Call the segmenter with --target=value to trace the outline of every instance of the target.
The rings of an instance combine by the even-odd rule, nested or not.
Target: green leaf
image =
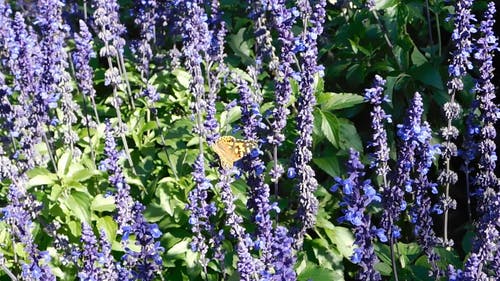
[[[415,46],[411,55],[411,59],[412,63],[416,65],[416,66],[420,66],[428,62],[427,58],[422,54],[416,46]]]
[[[314,157],[313,160],[314,164],[315,164],[321,169],[325,172],[332,177],[338,176],[340,173],[340,167],[339,160],[336,156],[330,155],[331,156],[319,157]]]
[[[103,229],[104,230],[108,239],[108,241],[115,241],[118,227],[116,223],[112,217],[110,216],[105,216],[97,219],[96,226],[100,233]]]
[[[72,191],[71,193],[64,202],[65,206],[71,211],[72,215],[76,217],[81,221],[90,222],[90,207],[91,197],[87,193],[76,191]]]
[[[375,264],[374,268],[378,271],[379,271],[381,275],[386,276],[390,276],[392,273],[392,269],[391,265],[386,263],[380,262],[376,264]]]
[[[98,174],[95,170],[91,170],[86,168],[81,165],[72,165],[65,179],[66,181],[70,181],[83,182],[92,177]]]
[[[236,34],[229,36],[229,45],[231,49],[235,52],[235,55],[239,56],[242,60],[244,64],[250,64],[253,60],[251,57],[251,50],[248,41],[244,39],[244,34],[246,30],[246,28],[242,28],[238,30],[237,34]]]
[[[327,111],[343,109],[352,107],[358,104],[363,103],[363,96],[355,94],[347,93],[336,93],[326,92],[318,95],[318,103],[323,111]]]
[[[58,179],[56,175],[54,174],[41,174],[34,176],[35,177],[29,179],[28,184],[28,188],[36,186],[44,185],[48,185],[50,186],[54,184],[57,180]]]
[[[176,255],[183,254],[191,250],[188,249],[189,243],[187,240],[181,240],[181,241],[175,244],[174,246],[167,250],[166,254],[170,256]]]
[[[359,152],[363,152],[363,146],[361,138],[358,133],[356,128],[350,120],[342,118],[338,118],[339,132],[339,145],[340,149],[347,149],[352,148]]]
[[[177,81],[184,89],[188,89],[190,84],[191,78],[190,74],[186,71],[179,68],[177,68],[173,70],[172,73],[177,79]]]
[[[336,116],[329,112],[320,111],[322,115],[321,129],[323,134],[330,142],[334,147],[338,148],[338,137],[339,127],[338,122]]]
[[[421,82],[426,85],[434,87],[440,90],[444,90],[442,79],[438,67],[430,63],[425,63],[420,66],[410,70],[410,74],[417,80]]]
[[[95,196],[92,202],[90,207],[92,211],[101,212],[110,212],[114,210],[115,210],[115,202],[113,197],[112,196],[104,197],[104,196],[100,194],[96,196]]]
[[[58,169],[57,173],[61,178],[65,175],[66,175],[73,159],[72,160],[72,155],[71,150],[67,150],[60,158],[57,164],[57,169]]]
[[[305,270],[299,274],[298,279],[298,280],[302,281],[317,280],[330,280],[343,281],[344,277],[335,271],[330,269],[323,268],[309,262]]]
[[[327,235],[334,245],[335,244],[340,253],[347,259],[350,259],[353,253],[353,249],[354,237],[352,233],[349,229],[344,227],[337,226],[332,230],[328,230]]]

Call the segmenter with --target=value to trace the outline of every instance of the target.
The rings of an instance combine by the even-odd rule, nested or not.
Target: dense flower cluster
[[[354,228],[355,239],[354,244],[358,247],[354,251],[353,255],[351,259],[354,263],[358,264],[361,268],[357,275],[357,280],[381,280],[380,273],[375,270],[374,266],[378,261],[373,249],[373,237],[379,235],[380,240],[387,240],[380,230],[373,226],[372,227],[370,215],[366,213],[366,209],[372,201],[376,201],[380,202],[381,199],[373,187],[370,180],[363,180],[364,174],[364,166],[359,160],[359,153],[351,148],[349,159],[347,163],[347,170],[348,178],[344,179],[339,178],[335,178],[336,183],[330,190],[335,193],[340,188],[343,194],[343,201],[339,204],[342,208],[343,216],[339,218],[339,222],[349,222]]]
[[[333,255],[335,263],[345,252],[334,240],[324,211],[319,218],[322,223],[309,234],[319,241],[305,240],[306,232],[316,224],[318,208],[336,203],[338,196],[319,192],[321,203],[314,195],[322,175],[338,172],[335,162],[346,152],[346,135],[365,136],[342,130],[347,121],[334,118],[315,123],[314,114],[338,109],[317,104],[316,99],[341,99],[341,110],[357,103],[355,95],[328,93],[338,86],[326,85],[319,59],[339,61],[351,58],[346,50],[337,57],[336,50],[342,48],[351,26],[331,36],[322,37],[324,20],[334,18],[338,11],[325,12],[326,0],[258,0],[245,3],[215,0],[136,1],[121,7],[118,0],[92,0],[92,15],[88,16],[88,1],[41,0],[16,2],[0,0],[0,234],[0,279],[6,274],[13,280],[54,280],[72,275],[78,280],[161,280],[178,260],[163,262],[167,255],[159,240],[169,235],[176,236],[169,246],[169,259],[189,243],[181,275],[188,278],[293,281],[316,272],[328,272],[333,268],[309,268],[311,260],[328,265],[322,254]],[[491,280],[500,273],[500,182],[497,175],[496,128],[500,112],[495,100],[493,57],[499,46],[494,32],[495,3],[489,3],[481,25],[475,25],[472,0],[457,0],[451,44],[453,51],[448,70],[449,102],[444,105],[445,126],[441,131],[443,145],[432,145],[432,130],[425,120],[423,98],[416,92],[403,123],[395,127],[398,139],[393,143],[387,126],[392,117],[383,109],[385,80],[376,74],[374,86],[364,92],[365,101],[372,106],[370,151],[374,176],[369,181],[360,153],[350,149],[346,176],[336,176],[331,192],[342,191],[339,222],[351,229],[355,237],[351,262],[360,267],[355,276],[351,266],[345,266],[345,279],[380,280],[386,263],[384,246],[374,242],[390,242],[391,272],[397,281],[399,268],[409,277],[417,267],[403,265],[413,255],[398,247],[398,240],[415,240],[420,251],[414,265],[424,265],[432,279],[443,278],[445,261],[437,253],[453,245],[448,236],[448,210],[455,207],[448,190],[459,178],[452,169],[459,151],[454,143],[460,132],[454,125],[462,124],[458,94],[467,90],[468,71],[474,70],[476,100],[470,105],[461,156],[477,202],[475,233],[472,248],[460,270],[448,265],[448,280]],[[348,21],[373,14],[394,54],[397,64],[415,78],[419,45],[406,68],[400,61],[408,51],[390,42],[384,24],[395,16],[385,11],[391,4],[365,0],[369,12],[352,9],[342,18]],[[314,153],[326,158],[317,160],[320,178],[313,169],[313,135],[328,125],[338,141],[330,151],[320,139]],[[443,160],[437,181],[445,190],[438,201],[438,185],[432,180],[434,157],[441,152]],[[258,143],[249,154],[243,140],[229,144],[217,141],[231,130],[235,138]],[[445,214],[444,241],[435,234],[434,213]],[[378,56],[378,48],[361,49],[365,37],[350,41],[352,47]],[[373,36],[374,24],[364,20],[358,29]],[[216,170],[218,156],[236,163]],[[159,227],[170,230],[172,225],[181,230],[164,236]],[[436,59],[431,35],[428,55]],[[358,68],[364,73],[372,73],[372,64]],[[115,135],[120,137],[124,152],[118,151]],[[388,79],[388,92],[400,90]],[[129,167],[121,167],[122,154],[127,156]],[[324,160],[333,160],[330,169],[321,166]],[[471,40],[477,28],[481,35],[477,41]],[[417,86],[429,86],[419,79],[413,79]],[[94,60],[94,43],[101,57]],[[388,143],[398,148],[391,156]],[[445,8],[434,6],[438,15]],[[242,7],[246,7],[246,14],[237,14]],[[347,68],[334,66],[328,72]],[[192,233],[183,231],[187,222]],[[108,117],[101,125],[99,115]],[[282,178],[287,165],[288,179]],[[95,120],[86,113],[92,109]],[[193,255],[199,264],[191,265]],[[349,66],[349,74],[358,70]],[[295,184],[295,190],[284,189]]]
[[[295,76],[293,67],[294,61],[294,43],[295,37],[293,33],[292,28],[296,21],[296,18],[299,13],[296,7],[287,8],[284,0],[280,0],[271,2],[271,11],[273,22],[273,26],[278,34],[278,40],[281,46],[278,60],[279,65],[276,71],[275,100],[275,106],[273,110],[273,120],[271,124],[272,134],[269,135],[267,141],[274,146],[273,149],[274,165],[270,172],[272,182],[277,182],[285,170],[279,162],[278,164],[277,153],[278,147],[282,144],[285,139],[283,131],[287,123],[287,117],[290,111],[287,107],[292,93],[291,83],[290,79]]]
[[[415,224],[414,233],[423,250],[427,255],[432,268],[430,275],[437,278],[443,275],[442,270],[438,268],[437,263],[439,257],[433,248],[439,246],[441,242],[434,232],[433,227],[432,212],[433,208],[431,200],[431,194],[438,194],[437,185],[429,180],[428,174],[435,158],[436,154],[440,153],[438,146],[430,143],[432,137],[430,125],[426,122],[422,122],[423,106],[422,98],[419,93],[415,93],[414,99],[412,101],[407,112],[407,117],[404,124],[398,125],[398,136],[403,140],[403,148],[410,148],[412,157],[405,165],[412,167],[414,174],[407,184],[410,186],[415,195],[414,201],[410,211],[411,222]],[[408,155],[410,151],[401,151]],[[405,158],[401,154],[400,157]]]
[[[400,237],[400,229],[396,224],[400,214],[406,207],[406,203],[404,200],[404,193],[401,187],[409,184],[403,180],[408,171],[397,171],[402,173],[401,185],[391,184],[389,176],[390,168],[388,163],[389,159],[389,148],[387,142],[387,133],[384,122],[392,122],[390,115],[386,114],[382,107],[382,103],[388,99],[383,93],[384,87],[386,81],[381,77],[376,75],[373,87],[365,90],[364,100],[374,106],[371,112],[372,122],[372,140],[368,145],[373,151],[372,155],[374,159],[371,168],[376,168],[376,174],[382,178],[381,188],[382,192],[382,202],[384,209],[381,221],[382,227],[386,233],[387,237],[392,241]]]
[[[463,91],[464,87],[462,79],[472,67],[470,59],[472,48],[471,35],[477,31],[473,24],[475,19],[471,12],[472,0],[459,0],[456,4],[456,13],[454,16],[454,23],[455,27],[452,34],[452,38],[455,48],[448,71],[450,78],[448,82],[448,92],[450,96],[450,101],[443,106],[444,112],[447,122],[447,126],[441,129],[441,135],[443,139],[442,148],[442,157],[445,168],[441,170],[438,179],[438,183],[445,187],[445,195],[441,202],[443,210],[445,214],[445,226],[444,235],[445,243],[452,243],[448,238],[448,234],[447,230],[448,224],[448,210],[455,208],[456,202],[449,197],[449,188],[457,182],[458,178],[457,173],[451,170],[450,165],[451,158],[457,156],[457,147],[454,141],[458,136],[459,133],[457,128],[451,123],[458,118],[460,114],[460,106],[455,99],[456,94]]]
[[[480,112],[479,120],[481,125],[478,148],[480,157],[476,176],[474,182],[477,188],[478,202],[478,212],[481,216],[477,226],[477,236],[473,246],[473,250],[465,265],[461,280],[488,280],[488,269],[495,273],[499,272],[500,268],[498,263],[500,228],[500,181],[495,172],[497,157],[495,140],[496,134],[495,125],[499,118],[500,111],[493,101],[495,97],[495,91],[493,83],[493,65],[492,60],[494,52],[498,50],[498,43],[493,31],[496,10],[494,3],[490,2],[480,26],[481,37],[477,41],[477,50],[475,57],[480,65],[479,70],[481,75],[477,83],[476,88]]]
[[[303,240],[306,230],[314,226],[318,205],[318,201],[313,192],[317,189],[317,184],[314,171],[309,164],[312,159],[312,132],[314,124],[313,110],[316,103],[314,91],[314,82],[317,74],[322,75],[322,66],[317,66],[317,57],[318,53],[317,44],[317,40],[323,31],[323,23],[325,20],[325,9],[326,1],[322,0],[316,1],[298,1],[297,5],[302,17],[302,21],[308,26],[301,35],[299,42],[308,48],[300,50],[299,57],[301,70],[299,88],[301,93],[298,99],[298,105],[297,128],[299,132],[299,136],[295,143],[295,149],[293,153],[290,171],[298,180],[297,189],[299,193],[297,219],[301,224],[292,230],[295,241],[294,247],[299,248],[302,246]]]
[[[106,134],[105,153],[106,157],[101,164],[101,169],[108,171],[109,175],[109,181],[116,190],[115,200],[118,211],[115,219],[119,227],[118,233],[122,235],[122,244],[125,249],[125,254],[122,258],[123,262],[121,267],[118,270],[120,278],[139,280],[152,280],[156,275],[161,273],[162,260],[159,254],[164,250],[156,240],[161,237],[161,233],[156,224],[150,224],[146,222],[143,215],[144,207],[142,204],[134,201],[130,194],[130,187],[125,180],[123,172],[118,162],[120,157],[116,147],[116,143],[113,135],[114,131],[109,120],[106,120]],[[135,236],[135,244],[140,247],[140,251],[136,252],[129,247],[130,239],[131,234]]]
[[[75,76],[77,80],[80,90],[83,94],[90,97],[95,105],[94,99],[96,91],[93,86],[93,70],[90,64],[90,59],[96,56],[93,50],[92,45],[92,35],[89,31],[88,27],[84,21],[80,20],[79,25],[80,31],[74,35],[75,39],[76,50],[73,55],[73,59],[76,71]]]

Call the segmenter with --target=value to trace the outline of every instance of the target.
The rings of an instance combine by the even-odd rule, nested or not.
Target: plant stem
[[[432,27],[430,15],[429,0],[425,0],[426,11],[426,15],[428,24],[428,29],[430,45],[432,46],[434,45],[432,31]]]

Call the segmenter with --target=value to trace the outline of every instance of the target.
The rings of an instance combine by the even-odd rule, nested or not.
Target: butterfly
[[[221,136],[211,147],[214,152],[219,156],[221,163],[222,169],[230,169],[233,167],[233,163],[239,160],[251,152],[251,150],[257,148],[257,142],[252,140],[242,140],[236,139],[231,136]]]

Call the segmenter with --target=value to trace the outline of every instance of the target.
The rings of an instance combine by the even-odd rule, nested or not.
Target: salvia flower
[[[8,205],[0,210],[2,214],[2,220],[12,227],[9,228],[11,234],[12,240],[20,243],[24,248],[27,257],[25,261],[21,261],[22,273],[23,280],[45,280],[54,281],[56,280],[48,264],[50,261],[50,257],[48,253],[39,250],[31,231],[34,226],[33,221],[40,211],[41,204],[34,200],[33,196],[27,194],[26,188],[28,180],[25,174],[18,174],[14,172],[11,177],[12,182],[9,188],[9,192],[7,196],[8,201]],[[9,168],[16,172],[16,168],[13,165]]]
[[[234,203],[235,199],[234,195],[231,189],[231,184],[233,180],[233,175],[236,169],[220,169],[221,179],[215,186],[220,190],[221,200],[224,205],[224,212],[226,215],[225,224],[229,227],[231,236],[237,240],[236,249],[238,258],[237,265],[237,269],[240,275],[240,280],[254,280],[254,277],[260,272],[264,272],[264,266],[259,259],[253,258],[250,251],[253,249],[255,243],[242,225],[243,221],[242,217],[236,213],[236,207]]]
[[[460,114],[460,106],[455,99],[455,95],[464,89],[463,78],[472,67],[470,59],[472,48],[471,35],[477,31],[474,26],[475,18],[471,12],[472,0],[458,0],[456,4],[454,19],[454,30],[452,34],[453,45],[456,46],[452,56],[448,71],[449,75],[448,88],[448,92],[450,96],[450,101],[443,106],[444,114],[447,121],[447,126],[441,129],[441,135],[443,139],[442,150],[443,167],[447,167],[440,171],[438,178],[439,184],[445,187],[445,192],[446,196],[441,200],[442,207],[445,214],[444,222],[445,226],[444,238],[446,243],[452,243],[448,239],[447,227],[448,221],[448,210],[455,207],[455,202],[448,196],[450,186],[452,186],[458,181],[458,174],[450,169],[450,164],[451,158],[457,156],[458,152],[457,146],[454,142],[458,135],[458,129],[452,125],[452,121],[458,118]]]
[[[398,127],[398,135],[403,141],[402,147],[411,147],[413,154],[412,168],[415,172],[415,176],[411,182],[412,188],[415,195],[415,200],[410,212],[411,222],[415,224],[414,233],[427,256],[432,268],[429,275],[439,278],[444,273],[438,268],[437,263],[439,257],[433,249],[442,242],[436,236],[433,229],[431,194],[437,194],[436,184],[431,182],[428,178],[428,174],[436,154],[440,152],[438,146],[429,143],[432,137],[430,125],[426,122],[422,122],[423,104],[422,99],[419,93],[415,93],[414,98],[407,112],[407,117],[404,123]]]
[[[347,172],[349,176],[345,179],[335,178],[336,183],[330,191],[334,192],[341,188],[343,195],[343,200],[340,204],[344,215],[338,220],[341,222],[348,222],[353,226],[355,237],[354,244],[358,247],[354,251],[351,261],[357,264],[361,267],[356,278],[358,280],[381,280],[380,274],[375,270],[374,266],[378,260],[374,252],[373,244],[373,240],[377,235],[378,230],[371,224],[370,215],[366,213],[366,209],[371,202],[382,200],[371,184],[371,180],[363,180],[364,174],[364,166],[359,160],[359,153],[351,148],[349,159],[347,163]]]
[[[156,224],[151,224],[146,221],[143,215],[144,206],[136,201],[133,208],[133,213],[134,221],[130,228],[131,234],[135,234],[135,244],[140,247],[140,252],[135,252],[126,246],[125,249],[126,253],[122,258],[124,266],[128,268],[133,280],[143,280],[148,281],[153,280],[157,275],[161,274],[162,264],[162,259],[160,255],[164,250],[157,239],[161,237],[162,234]],[[126,237],[126,233],[122,239]]]
[[[45,95],[39,91],[42,69],[41,64],[41,55],[36,36],[31,28],[27,28],[22,14],[16,13],[11,26],[8,30],[11,32],[6,39],[6,46],[8,50],[8,58],[7,65],[13,77],[14,86],[13,90],[20,91],[17,100],[17,105],[13,105],[11,113],[12,114],[13,122],[10,132],[11,137],[18,140],[17,150],[14,154],[14,158],[19,159],[18,165],[21,170],[33,168],[38,163],[42,162],[33,148],[36,143],[40,143],[44,132],[44,126],[49,119],[48,112],[40,109],[41,108],[47,109],[57,104],[56,94]]]
[[[214,187],[206,177],[205,170],[205,163],[204,154],[199,154],[193,165],[193,175],[195,186],[188,196],[189,202],[186,208],[190,211],[189,223],[191,224],[191,229],[194,235],[191,244],[191,251],[200,253],[200,264],[206,269],[207,266],[210,259],[207,255],[209,250],[209,242],[206,238],[215,232],[215,226],[210,220],[216,213],[216,209],[214,205],[208,203],[208,191]]]
[[[278,33],[278,39],[281,46],[281,52],[278,59],[279,65],[276,70],[275,77],[275,106],[272,113],[273,117],[271,124],[272,133],[268,137],[267,141],[274,146],[273,150],[277,150],[285,139],[283,131],[287,123],[287,117],[290,111],[287,107],[291,96],[292,91],[290,79],[293,75],[294,71],[292,67],[294,63],[294,55],[293,51],[294,41],[294,36],[292,28],[296,20],[296,15],[298,12],[296,7],[287,8],[284,0],[277,0],[270,3],[273,22],[273,27]],[[275,162],[270,172],[272,182],[277,182],[284,172],[284,168],[274,159]]]
[[[269,200],[270,194],[269,186],[265,182],[264,174],[265,166],[260,156],[257,147],[244,163],[244,171],[248,174],[247,179],[247,183],[250,188],[249,197],[247,202],[247,206],[252,212],[252,216],[254,221],[257,226],[256,232],[258,241],[263,245],[260,248],[262,255],[262,262],[266,265],[270,264],[271,255],[270,246],[272,234],[272,223],[270,215],[271,207]],[[243,132],[246,139],[258,141],[262,121],[262,116],[259,112],[261,99],[257,92],[251,90],[247,82],[236,76],[233,79],[238,91],[240,95],[239,103],[240,103],[242,115],[241,120],[243,124]]]
[[[39,26],[41,33],[40,49],[43,57],[42,64],[41,95],[56,93],[56,96],[61,97],[61,111],[63,114],[63,137],[64,143],[69,145],[77,157],[80,152],[74,147],[79,138],[77,134],[72,127],[77,121],[78,104],[73,99],[71,77],[68,71],[68,55],[65,49],[66,46],[65,41],[70,27],[63,23],[62,14],[62,8],[65,4],[58,0],[43,0],[38,2],[37,25]],[[48,112],[48,107],[36,107],[40,115],[45,109],[44,115]]]
[[[100,234],[99,241],[100,251],[97,255],[97,261],[102,268],[98,273],[98,280],[107,280],[114,281],[118,280],[118,275],[116,263],[111,253],[111,245],[106,235],[105,229],[101,229]]]
[[[292,249],[294,243],[293,238],[289,236],[288,231],[285,227],[279,226],[275,229],[272,242],[270,246],[272,258],[272,271],[264,272],[260,280],[275,281],[288,280],[292,281],[297,279],[297,275],[294,270],[296,259]]]
[[[364,100],[368,102],[374,107],[371,112],[372,122],[372,140],[368,145],[373,151],[372,156],[374,159],[372,163],[372,168],[376,168],[376,174],[382,178],[382,203],[384,207],[381,222],[382,227],[386,232],[386,234],[391,241],[400,237],[400,229],[396,224],[399,215],[406,207],[404,200],[404,191],[397,185],[390,183],[389,175],[390,169],[388,162],[389,160],[389,148],[387,142],[387,132],[385,128],[385,123],[392,123],[391,116],[386,113],[382,107],[382,103],[388,100],[383,93],[385,81],[382,77],[376,75],[373,87],[365,90]],[[401,159],[400,166],[406,170],[405,165],[409,160]],[[408,182],[403,177],[401,186],[407,186]],[[403,174],[408,172],[402,170]]]
[[[89,31],[87,26],[84,21],[80,20],[79,22],[80,32],[74,34],[76,49],[73,55],[73,59],[76,71],[75,76],[80,90],[84,95],[88,96],[93,99],[95,96],[95,90],[93,86],[93,70],[89,63],[92,57],[93,59],[96,55],[92,47],[92,35]]]
[[[295,143],[295,149],[293,153],[291,166],[297,173],[296,177],[298,181],[297,188],[299,192],[299,198],[297,216],[297,220],[302,223],[292,231],[295,239],[295,247],[299,249],[302,245],[305,232],[315,224],[315,219],[318,207],[318,201],[313,192],[317,189],[317,184],[314,171],[309,164],[312,159],[312,134],[314,117],[313,112],[316,101],[314,91],[314,84],[315,76],[319,70],[317,63],[318,50],[317,45],[318,36],[322,34],[325,17],[325,8],[326,2],[323,0],[318,1],[311,1],[310,6],[308,1],[299,1],[298,5],[304,22],[311,23],[303,33],[308,49],[300,53],[299,60],[301,64],[301,79],[299,84],[300,94],[298,101],[297,129],[299,132],[299,136]]]
[[[106,127],[105,132],[106,135],[104,152],[106,157],[100,164],[100,169],[108,172],[109,176],[109,181],[116,190],[115,200],[118,212],[117,211],[116,221],[119,227],[119,233],[124,234],[125,230],[129,228],[134,218],[133,219],[132,213],[133,201],[130,195],[130,187],[126,182],[122,169],[119,163],[120,155],[116,147],[116,143],[114,135],[114,131],[109,120],[105,120]]]
[[[495,140],[496,134],[495,125],[499,117],[499,109],[493,101],[495,97],[495,91],[493,83],[493,67],[492,60],[494,52],[498,50],[497,38],[493,32],[496,11],[494,3],[490,2],[480,26],[481,37],[477,41],[478,52],[474,55],[480,65],[480,77],[476,86],[479,104],[481,128],[478,147],[480,156],[475,183],[477,187],[479,222],[477,226],[477,236],[473,244],[472,252],[465,265],[463,273],[463,280],[487,280],[489,276],[496,276],[500,268],[498,263],[500,228],[499,224],[500,218],[500,182],[495,172],[497,157]]]
[[[79,271],[78,276],[81,280],[98,280],[98,274],[99,270],[97,262],[98,254],[98,250],[97,239],[94,234],[91,227],[86,223],[82,223],[82,235],[81,240],[82,246],[81,257],[82,265]]]
[[[157,10],[157,2],[154,0],[147,0],[143,1],[137,1],[136,8],[136,17],[134,21],[139,27],[140,31],[140,39],[136,44],[134,50],[139,61],[137,65],[138,70],[140,71],[143,78],[146,79],[149,77],[149,65],[153,55],[151,44],[155,42],[155,32],[156,30],[155,25],[158,17]]]

